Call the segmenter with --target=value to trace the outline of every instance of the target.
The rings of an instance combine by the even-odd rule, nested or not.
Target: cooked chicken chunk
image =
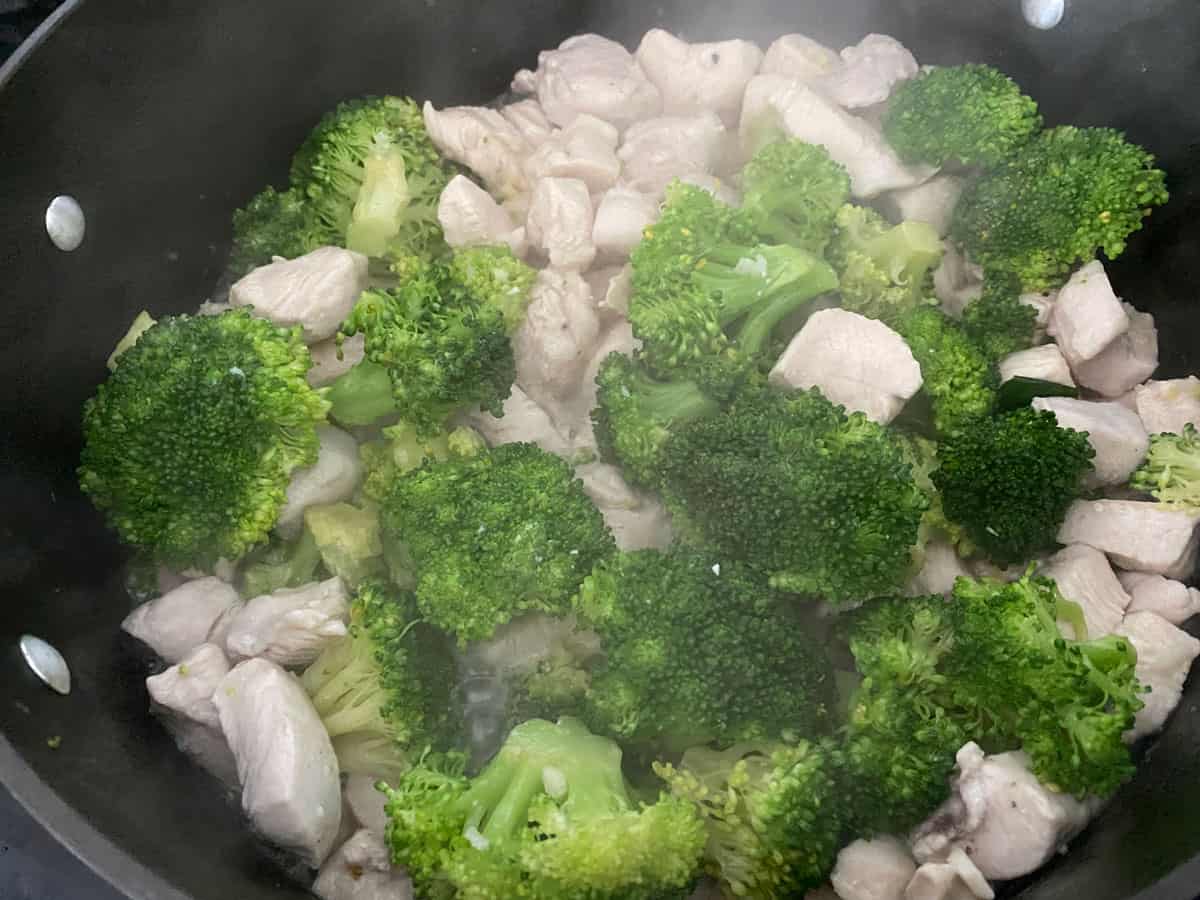
[[[610,260],[625,260],[641,241],[645,230],[659,218],[660,205],[653,197],[627,187],[619,186],[608,190],[599,201],[593,226],[592,241],[600,257]],[[605,295],[594,290],[594,294],[600,298]]]
[[[1034,378],[1074,387],[1075,383],[1072,377],[1069,365],[1057,345],[1051,343],[1016,352],[1000,360],[999,369],[1002,382],[1018,377]]]
[[[148,646],[168,664],[178,663],[192,650],[205,642],[213,625],[225,611],[236,605],[239,599],[236,589],[218,577],[209,576],[188,581],[157,598],[142,604],[128,614],[122,623],[122,629]]]
[[[339,351],[336,339],[332,338],[313,345],[309,347],[313,365],[307,374],[307,381],[314,387],[325,387],[346,373],[361,361],[365,355],[365,335],[357,334],[345,339]]]
[[[592,241],[594,213],[587,185],[581,180],[569,178],[543,178],[535,185],[526,226],[527,236],[532,246],[548,259],[551,267],[579,271],[588,269],[596,257],[596,249]]]
[[[916,871],[916,866],[905,845],[893,837],[881,837],[870,840],[856,840],[841,850],[829,879],[840,900],[903,900],[905,888]]]
[[[376,788],[381,779],[377,776],[358,774],[351,774],[346,777],[343,789],[343,799],[359,827],[371,831],[382,838],[385,834],[388,818],[386,812],[386,796]]]
[[[632,294],[632,266],[627,264],[617,269],[595,270],[585,276],[594,296],[597,300],[597,310],[603,323],[610,325],[627,318]],[[604,280],[598,280],[596,275],[602,275]]]
[[[175,665],[146,679],[146,687],[151,700],[151,708],[174,738],[178,746],[217,778],[231,784],[237,781],[236,765],[220,726],[219,716],[212,699],[219,683],[229,672],[230,666],[222,649],[214,644],[201,644]]]
[[[1085,485],[1095,487],[1124,484],[1145,459],[1148,451],[1149,437],[1137,415],[1118,403],[1084,401],[1071,398],[1050,397],[1033,399],[1033,409],[1051,411],[1061,427],[1087,433],[1095,454],[1093,461],[1094,471],[1088,474]]]
[[[1107,554],[1114,563],[1124,569],[1159,574],[1172,578],[1191,578],[1196,561],[1200,514],[1172,508],[1156,503],[1131,500],[1080,501],[1072,504],[1057,537],[1062,544],[1082,543],[1090,545]]]
[[[223,678],[213,696],[223,730],[235,758],[242,791],[242,807],[255,830],[270,841],[301,856],[307,864],[316,868],[328,855],[339,832],[342,805],[337,761],[328,734],[297,678],[263,658],[242,662]]]
[[[976,895],[961,878],[956,868],[946,863],[925,863],[919,867],[905,889],[904,900],[975,900]]]
[[[1200,611],[1200,590],[1160,575],[1137,572],[1120,572],[1117,577],[1132,599],[1127,611],[1129,613],[1146,611],[1155,613],[1174,625],[1181,625]]]
[[[309,665],[328,644],[346,635],[349,610],[349,600],[345,585],[339,577],[293,589],[283,589],[251,599],[239,608],[231,620],[225,640],[225,648],[231,659],[238,660],[261,657],[284,667],[303,667]]]
[[[768,48],[760,69],[760,74],[775,74],[807,82],[834,71],[843,65],[842,59],[836,51],[802,34],[788,34],[777,39]]]
[[[630,551],[651,548],[664,549],[670,545],[674,537],[669,515],[660,501],[653,497],[640,493],[628,485],[617,468],[603,463],[591,463],[576,468],[576,474],[582,481],[586,492],[601,512],[621,551]]]
[[[598,194],[615,184],[621,171],[621,163],[615,154],[621,137],[615,126],[593,116],[584,114],[579,116],[569,125],[553,133],[539,145],[525,163],[525,171],[532,184],[545,177],[574,178],[584,181],[591,193]]]
[[[887,35],[868,34],[857,44],[845,48],[840,52],[841,65],[813,79],[810,84],[841,106],[850,109],[863,109],[883,103],[888,99],[895,85],[916,75],[919,69],[916,59],[899,41]]]
[[[1200,428],[1200,379],[1194,376],[1185,378],[1160,381],[1151,381],[1134,389],[1137,411],[1149,433],[1182,433],[1188,423]]]
[[[713,112],[687,116],[666,116],[642,121],[630,127],[618,152],[623,165],[622,184],[657,200],[662,198],[666,188],[674,179],[689,175],[709,175],[721,170],[728,151],[729,135],[721,121]]]
[[[305,343],[312,344],[333,337],[368,284],[367,258],[361,254],[337,247],[322,247],[293,260],[277,258],[275,262],[254,269],[233,285],[229,295],[232,306],[249,306],[259,315],[283,326],[301,325]]]
[[[1105,397],[1114,398],[1121,396],[1149,378],[1157,368],[1159,359],[1157,329],[1152,315],[1139,312],[1129,304],[1123,304],[1129,323],[1128,330],[1092,359],[1077,363],[1074,368],[1075,377],[1079,384]]]
[[[546,411],[534,401],[519,387],[514,384],[511,394],[504,404],[502,417],[498,418],[485,411],[477,409],[460,413],[456,418],[456,422],[473,428],[480,432],[488,444],[493,447],[508,443],[523,442],[533,443],[550,453],[566,458],[571,458],[573,454],[572,442],[560,432]]]
[[[943,242],[944,252],[941,261],[933,274],[934,292],[946,314],[956,318],[961,317],[966,306],[982,297],[983,272],[981,267],[968,261],[956,245],[950,242]]]
[[[531,149],[522,132],[499,112],[490,108],[463,106],[437,110],[427,101],[423,109],[424,121],[431,140],[443,155],[467,167],[481,178],[491,193],[502,200],[518,195],[528,190],[529,185],[523,169],[523,164]]]
[[[1152,689],[1143,698],[1144,707],[1136,713],[1134,727],[1125,735],[1129,741],[1161,730],[1181,699],[1183,687],[1193,662],[1200,652],[1200,641],[1153,612],[1140,611],[1128,614],[1117,632],[1129,639],[1137,653],[1136,674],[1139,681]]]
[[[784,351],[769,376],[774,385],[806,389],[816,386],[833,402],[844,405],[849,411],[863,411],[870,418],[882,424],[890,422],[923,384],[920,369],[908,347],[898,334],[879,321],[840,309],[830,309],[814,313]]]
[[[956,579],[960,577],[972,578],[972,573],[967,567],[965,562],[954,547],[944,540],[937,539],[929,542],[924,549],[923,561],[921,568],[908,585],[908,592],[914,596],[937,594],[949,594],[953,589]]]
[[[390,852],[381,835],[366,829],[362,829],[356,832],[329,857],[321,868],[311,891],[322,900],[411,900],[413,895],[411,881],[403,869],[394,869],[390,862]]]
[[[733,127],[737,122],[746,85],[759,70],[764,54],[758,46],[746,40],[730,40],[712,43],[689,43],[661,29],[651,29],[643,38],[636,52],[636,58],[649,79],[658,88],[663,100],[663,112],[668,115],[688,115],[713,111],[727,124]]]
[[[317,463],[295,471],[288,486],[285,501],[276,523],[276,532],[288,539],[298,536],[303,526],[303,513],[306,508],[313,505],[335,503],[348,499],[355,492],[362,475],[362,466],[356,441],[346,432],[329,425],[317,426],[319,445]]]
[[[503,106],[500,112],[516,129],[531,148],[535,149],[553,133],[555,127],[546,116],[539,102],[534,99],[527,99]]]
[[[894,221],[917,221],[927,223],[936,229],[940,237],[946,237],[953,213],[964,187],[965,179],[952,175],[939,175],[920,185],[887,193],[878,198],[880,207]]]
[[[1048,325],[1049,334],[1056,339],[1064,355],[1073,367],[1096,357],[1130,328],[1130,320],[1116,294],[1100,261],[1093,261],[1079,269],[1060,291],[1051,313]]]
[[[1087,630],[1086,639],[1094,639],[1114,633],[1123,619],[1132,599],[1122,586],[1105,555],[1098,550],[1085,544],[1075,544],[1065,548],[1049,558],[1039,573],[1054,580],[1063,596],[1081,606]],[[1066,637],[1085,639],[1084,635],[1076,635],[1070,625],[1060,622],[1060,627]]]
[[[458,175],[451,180],[441,194],[437,214],[447,243],[453,248],[495,245],[507,245],[517,257],[523,255],[526,248],[525,229],[514,221],[507,211],[496,202],[489,193],[464,176]]]

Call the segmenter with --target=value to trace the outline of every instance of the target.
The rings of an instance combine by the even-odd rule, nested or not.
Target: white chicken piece
[[[778,386],[806,389],[816,386],[833,402],[845,406],[848,411],[861,411],[881,425],[890,422],[923,384],[920,368],[901,336],[881,322],[842,309],[829,309],[814,313],[791,341],[770,373],[770,382]]]
[[[623,166],[622,185],[658,200],[662,198],[668,185],[675,179],[690,175],[710,175],[721,170],[729,151],[730,135],[716,113],[708,112],[689,116],[663,116],[639,122],[628,128],[618,154]]]
[[[146,679],[146,687],[151,700],[151,707],[183,751],[223,782],[233,785],[237,780],[236,765],[220,727],[219,715],[211,699],[219,683],[229,672],[230,666],[222,649],[214,644],[201,644],[175,665]]]
[[[592,235],[592,241],[600,257],[607,260],[626,260],[641,241],[646,228],[656,222],[660,214],[660,205],[653,197],[624,186],[610,188],[601,198],[596,211]],[[592,289],[596,296],[604,295]]]
[[[664,114],[669,115],[688,115],[713,111],[730,127],[737,123],[746,84],[757,74],[764,57],[763,51],[757,45],[745,40],[730,40],[708,43],[689,43],[662,29],[652,29],[645,34],[635,54],[638,63],[662,96]]]
[[[1200,641],[1153,612],[1139,611],[1128,614],[1117,631],[1131,642],[1137,653],[1135,672],[1138,682],[1151,688],[1150,692],[1143,696],[1144,707],[1136,713],[1134,726],[1124,735],[1128,742],[1161,730],[1181,699],[1183,688],[1193,662],[1200,653]]]
[[[1174,625],[1181,625],[1200,611],[1200,590],[1189,587],[1181,582],[1155,574],[1136,572],[1119,572],[1118,577],[1122,585],[1132,598],[1127,613],[1147,611],[1155,613]]]
[[[532,149],[539,147],[554,131],[554,125],[546,116],[539,102],[534,99],[525,99],[502,107],[500,112],[517,130]]]
[[[841,56],[834,50],[802,34],[789,34],[776,39],[767,49],[759,73],[780,75],[804,82],[808,82],[834,71],[844,65]]]
[[[357,334],[345,339],[339,351],[336,339],[332,338],[310,346],[309,350],[312,358],[312,366],[307,374],[308,383],[315,388],[327,386],[350,370],[365,358],[365,335]]]
[[[1060,427],[1088,433],[1088,439],[1095,451],[1093,462],[1094,470],[1085,477],[1085,487],[1097,487],[1124,484],[1146,458],[1149,446],[1149,436],[1137,415],[1118,403],[1087,401],[1061,397],[1040,397],[1033,400],[1033,409],[1053,412]]]
[[[457,175],[447,185],[440,196],[437,214],[447,243],[453,248],[495,245],[506,245],[518,257],[523,256],[527,246],[525,228],[517,224],[505,209],[498,204],[489,193],[463,175]]]
[[[915,873],[916,866],[909,851],[901,841],[887,836],[868,840],[855,840],[840,851],[830,878],[830,882],[840,900],[903,900],[905,888]]]
[[[1126,570],[1145,572],[1178,579],[1191,577],[1197,558],[1199,514],[1153,502],[1130,500],[1079,500],[1071,505],[1057,536],[1061,544],[1084,543],[1106,553],[1115,564]]]
[[[393,868],[390,862],[390,852],[381,835],[367,829],[359,829],[324,862],[311,891],[322,900],[411,900],[413,894],[411,881],[405,870]]]
[[[961,878],[957,869],[952,865],[945,863],[926,863],[919,866],[904,891],[904,900],[975,900],[976,895]],[[994,896],[994,892],[989,892],[989,896]]]
[[[604,329],[627,319],[632,292],[632,266],[627,263],[622,266],[612,266],[594,269],[583,275],[596,301],[597,311]]]
[[[443,155],[465,166],[482,178],[489,191],[502,201],[527,191],[529,186],[522,164],[532,150],[522,132],[498,111],[490,108],[463,106],[436,110],[430,101],[423,106],[423,118],[430,139]]]
[[[1038,342],[1046,338],[1046,332],[1053,309],[1058,296],[1058,290],[1043,294],[1033,293],[1020,294],[1019,302],[1032,308],[1035,313],[1035,325],[1034,341]]]
[[[962,577],[971,578],[972,574],[966,563],[953,546],[946,541],[935,538],[924,547],[922,565],[917,575],[912,578],[907,589],[910,596],[920,596],[936,594],[949,595],[957,578]]]
[[[584,114],[579,116],[569,125],[554,132],[538,146],[525,162],[525,172],[532,184],[545,177],[576,178],[584,181],[592,195],[601,193],[615,184],[621,171],[621,163],[615,154],[621,137],[615,126],[593,116]]]
[[[568,38],[555,50],[541,51],[536,71],[522,70],[515,76],[512,86],[514,91],[525,94],[535,93],[547,118],[557,126],[566,127],[580,114],[589,114],[612,124],[622,131],[634,122],[657,115],[662,110],[662,98],[658,89],[648,78],[633,56],[619,43],[595,34],[583,34]]]
[[[231,287],[229,297],[233,307],[251,307],[255,313],[281,326],[302,326],[304,343],[313,344],[332,337],[349,314],[358,298],[368,285],[368,260],[363,254],[336,247],[322,247],[293,260],[278,258],[272,263],[254,269]]]
[[[1079,605],[1082,611],[1087,631],[1086,640],[1095,639],[1114,633],[1123,619],[1132,599],[1121,584],[1104,554],[1094,548],[1084,544],[1074,544],[1063,549],[1049,558],[1038,573],[1055,581],[1064,598]],[[1075,634],[1072,626],[1060,620],[1060,629],[1066,637],[1083,640],[1085,636]]]
[[[942,174],[932,178],[920,185],[887,193],[880,197],[878,203],[884,213],[893,221],[917,221],[927,223],[935,229],[940,237],[945,237],[949,230],[952,215],[965,186],[965,180],[958,176]]]
[[[841,65],[813,79],[810,84],[840,106],[850,109],[864,109],[887,102],[896,84],[918,75],[919,67],[913,54],[896,39],[886,35],[873,33],[867,35],[857,44],[844,48],[840,53]]]
[[[498,418],[483,410],[475,409],[458,414],[454,420],[456,425],[465,425],[478,431],[491,448],[509,443],[526,442],[533,443],[550,453],[568,459],[573,456],[573,447],[570,440],[560,432],[546,411],[534,401],[519,387],[514,385],[510,395],[504,403],[502,417]]]
[[[1137,412],[1148,432],[1152,434],[1165,433],[1181,434],[1188,423],[1200,428],[1200,380],[1195,375],[1184,378],[1149,382],[1134,389]]]
[[[956,850],[964,853],[986,879],[1012,879],[1039,868],[1084,827],[1100,805],[1096,800],[1081,802],[1068,794],[1052,792],[1041,784],[1030,770],[1030,759],[1021,751],[988,756],[973,742],[962,746],[956,757],[958,767],[953,796],[916,829],[910,839],[914,855],[920,863],[947,861]]]
[[[300,668],[310,665],[325,647],[346,635],[349,615],[349,599],[345,585],[340,578],[335,577],[322,582],[316,582],[296,588],[276,590],[272,593],[253,598],[240,607],[230,621],[224,647],[232,660],[261,657],[281,666]]]
[[[386,810],[386,796],[375,787],[382,780],[378,776],[359,774],[351,774],[346,777],[343,789],[343,799],[358,826],[372,832],[382,838],[385,834],[388,821]]]
[[[670,517],[662,503],[657,499],[634,490],[624,479],[619,469],[608,464],[596,462],[577,467],[576,474],[582,481],[585,491],[601,512],[621,551],[632,551],[650,548],[666,549],[674,539]]]
[[[1056,344],[1050,343],[1010,354],[999,361],[999,371],[1002,383],[1017,377],[1033,378],[1056,383],[1071,387],[1075,386],[1068,363]]]
[[[758,75],[747,86],[739,130],[743,152],[750,155],[757,149],[764,133],[781,127],[788,136],[824,146],[832,158],[844,166],[850,176],[852,192],[856,197],[870,199],[888,191],[912,187],[924,182],[938,172],[935,168],[926,166],[907,167],[887,143],[878,128],[845,110],[817,90],[798,81],[775,75]]]
[[[354,492],[362,478],[362,467],[357,443],[351,435],[333,426],[319,424],[317,431],[319,446],[317,461],[314,465],[296,470],[292,476],[286,492],[286,498],[277,518],[275,529],[283,538],[292,539],[298,537],[303,526],[303,515],[306,508],[313,505],[335,503],[348,499]]]
[[[242,792],[242,807],[255,830],[270,841],[301,856],[308,865],[316,868],[329,855],[340,829],[342,806],[338,764],[328,734],[298,679],[265,659],[253,659],[238,664],[221,680],[213,696],[222,729],[235,758]]]
[[[1120,397],[1148,379],[1158,367],[1159,357],[1157,329],[1153,315],[1140,312],[1128,304],[1123,304],[1129,323],[1128,330],[1092,359],[1077,363],[1074,368],[1074,375],[1079,384],[1107,398]]]
[[[943,241],[943,258],[933,273],[934,292],[941,305],[942,310],[951,317],[959,318],[967,306],[982,297],[983,275],[982,267],[969,262],[955,244]]]
[[[698,187],[706,191],[715,198],[727,206],[738,207],[742,204],[742,194],[730,183],[714,175],[694,173],[681,176],[679,180],[683,183]]]
[[[526,227],[527,236],[532,246],[548,259],[552,268],[584,271],[590,267],[596,256],[596,248],[592,241],[594,214],[591,198],[586,184],[579,179],[565,178],[542,178],[534,187]]]
[[[239,600],[236,590],[224,580],[214,576],[207,576],[188,581],[157,598],[141,604],[126,616],[121,625],[123,630],[146,645],[169,664],[176,664],[196,647],[206,642],[210,629],[226,610],[237,605]]]
[[[1048,333],[1056,339],[1063,353],[1073,368],[1087,360],[1093,359],[1130,328],[1129,317],[1113,290],[1102,264],[1097,260],[1089,263],[1075,272],[1059,293],[1051,313],[1048,325]]]

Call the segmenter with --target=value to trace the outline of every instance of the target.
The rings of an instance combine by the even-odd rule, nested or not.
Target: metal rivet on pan
[[[84,213],[78,202],[70,195],[59,195],[50,202],[45,212],[45,225],[47,233],[54,245],[61,250],[69,252],[78,248],[84,239],[86,225]]]
[[[18,642],[23,657],[30,668],[45,684],[58,693],[65,695],[69,694],[71,686],[70,669],[60,652],[47,642],[35,636],[24,634]]]
[[[1023,15],[1028,24],[1035,28],[1046,30],[1054,28],[1062,21],[1065,11],[1065,0],[1022,0],[1021,6]]]

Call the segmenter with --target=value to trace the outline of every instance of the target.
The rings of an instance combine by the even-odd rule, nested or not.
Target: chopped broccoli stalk
[[[405,172],[405,161],[402,152],[384,133],[376,134],[362,163],[363,177],[346,231],[346,248],[376,258],[385,255],[390,242],[397,237],[401,228],[401,217],[411,198]]]
[[[969,304],[963,312],[962,323],[968,334],[993,362],[1032,346],[1037,316],[1033,307],[1020,300],[1020,284],[1014,275],[990,273],[985,276],[982,294],[979,299]]]
[[[832,159],[823,147],[794,139],[774,142],[760,149],[742,170],[743,211],[761,237],[772,242],[794,246],[818,254],[823,252],[833,233],[835,216],[850,195],[850,180],[845,168]]]
[[[386,574],[378,517],[373,510],[359,508],[347,503],[310,506],[303,512],[306,530],[314,540],[326,569],[333,575],[339,576],[352,588],[368,580],[380,578]]]
[[[1147,460],[1132,477],[1131,486],[1136,489],[1150,493],[1161,502],[1193,510],[1200,510],[1200,435],[1193,424],[1187,422],[1181,434],[1167,433],[1152,435]]]
[[[116,366],[118,359],[122,354],[136,343],[143,333],[156,324],[156,320],[151,317],[147,311],[143,310],[134,319],[126,333],[115,346],[106,363],[108,369],[112,371]]]
[[[273,541],[265,550],[256,552],[241,569],[239,577],[239,593],[247,599],[268,594],[281,589],[298,587],[316,580],[316,574],[322,560],[320,551],[311,533],[305,530],[298,539],[289,543]]]
[[[334,381],[327,390],[326,397],[330,404],[330,417],[345,426],[367,426],[397,414],[397,407],[391,379],[387,369],[382,366],[364,359]]]

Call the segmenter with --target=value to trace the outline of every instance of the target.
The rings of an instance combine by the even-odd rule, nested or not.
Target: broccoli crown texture
[[[1147,460],[1134,474],[1130,486],[1151,494],[1161,502],[1194,510],[1200,509],[1200,435],[1193,424],[1187,422],[1181,434],[1167,433],[1152,435]]]
[[[969,304],[963,312],[962,323],[967,333],[991,361],[998,361],[1004,357],[1032,346],[1037,316],[1034,306],[1021,302],[1020,281],[1010,273],[986,273],[980,298]]]
[[[844,167],[832,159],[823,147],[798,140],[782,140],[768,144],[757,152],[742,170],[743,212],[763,239],[804,249],[817,254],[822,253],[833,232],[835,215],[850,196],[850,179]]]

